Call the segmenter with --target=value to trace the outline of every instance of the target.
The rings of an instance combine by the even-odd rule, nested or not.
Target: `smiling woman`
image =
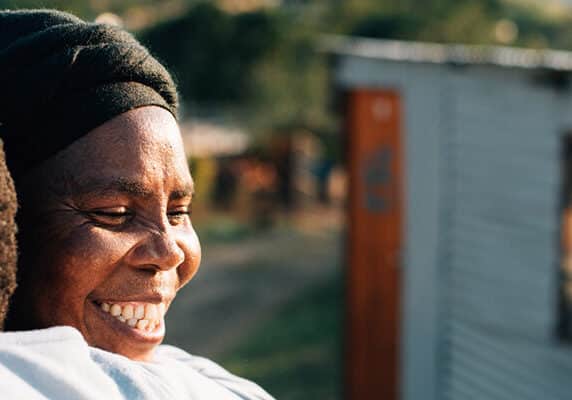
[[[136,361],[188,369],[188,383],[174,382],[175,386],[195,395],[211,385],[204,398],[231,399],[271,399],[268,395],[254,384],[233,376],[207,360],[201,360],[171,347],[159,346],[165,334],[164,316],[178,290],[194,276],[200,264],[201,249],[191,221],[193,182],[187,163],[176,118],[177,100],[175,88],[167,71],[130,35],[116,28],[99,24],[89,24],[67,14],[49,11],[0,12],[0,88],[0,132],[5,139],[8,165],[13,175],[20,204],[18,286],[7,320],[7,330],[40,329],[63,325],[77,329],[92,349],[93,359],[107,366],[122,360],[113,357],[112,352]],[[29,105],[21,111],[21,103]]]
[[[198,268],[200,260],[200,246],[190,220],[192,181],[186,162],[176,121],[168,111],[154,105],[125,112],[96,128],[28,174],[18,186],[22,201],[22,280],[13,309],[14,323],[9,326],[21,329],[66,325],[76,327],[91,345],[139,360],[151,360],[154,348],[162,341],[165,332],[164,315],[177,291],[192,278]]]

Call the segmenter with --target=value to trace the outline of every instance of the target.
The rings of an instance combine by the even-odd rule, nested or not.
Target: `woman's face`
[[[67,325],[77,328],[89,344],[136,360],[151,360],[153,350],[162,340],[165,332],[164,315],[178,290],[192,278],[199,266],[201,255],[199,242],[191,222],[190,211],[193,186],[177,124],[171,114],[161,108],[152,106],[132,110],[109,121],[79,140],[42,167],[39,175],[44,182],[26,182],[24,193],[26,198],[22,212],[25,241],[22,246],[24,272],[17,301],[25,301],[25,306],[18,304],[17,313],[26,312],[35,327]]]

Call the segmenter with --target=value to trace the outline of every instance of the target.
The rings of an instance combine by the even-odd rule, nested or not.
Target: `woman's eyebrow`
[[[140,182],[121,177],[116,179],[106,180],[95,178],[90,178],[84,179],[80,182],[74,181],[70,186],[69,194],[74,195],[98,195],[125,194],[137,197],[152,197],[153,191]]]
[[[170,200],[177,200],[187,198],[191,198],[194,196],[195,192],[194,186],[194,182],[190,182],[192,183],[186,185],[185,187],[181,189],[177,189],[171,192],[170,197],[169,195]]]
[[[147,198],[153,196],[153,191],[140,182],[121,177],[110,180],[105,180],[98,178],[91,178],[85,179],[80,182],[74,181],[70,189],[70,195],[100,195],[100,196],[116,194],[125,194],[137,197]],[[168,197],[172,200],[176,200],[194,196],[194,181],[190,183],[186,184],[182,188],[173,190]]]

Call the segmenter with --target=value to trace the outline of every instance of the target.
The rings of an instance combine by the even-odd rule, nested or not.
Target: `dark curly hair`
[[[17,208],[17,201],[13,182],[6,166],[3,145],[0,140],[0,330],[3,329],[4,321],[7,312],[9,300],[16,287],[16,260],[17,256],[16,243],[16,231],[15,216]]]

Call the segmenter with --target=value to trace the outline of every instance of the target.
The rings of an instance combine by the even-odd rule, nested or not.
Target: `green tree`
[[[185,99],[194,102],[220,104],[229,104],[242,101],[250,95],[249,79],[253,65],[276,44],[276,36],[275,25],[271,15],[261,11],[245,14],[231,15],[226,13],[209,3],[202,3],[191,9],[185,16],[166,22],[140,33],[139,37],[173,72],[179,83],[179,88]]]

